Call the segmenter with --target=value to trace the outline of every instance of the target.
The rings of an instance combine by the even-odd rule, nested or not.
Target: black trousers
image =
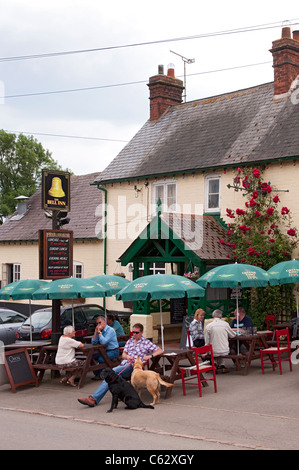
[[[196,347],[201,347],[205,345],[205,340],[203,339],[197,339],[193,341],[193,345]]]

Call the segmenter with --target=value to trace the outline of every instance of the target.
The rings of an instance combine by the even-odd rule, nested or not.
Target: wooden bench
[[[32,365],[35,370],[36,368],[37,372],[44,370],[42,371],[49,370],[54,371],[58,371],[60,370],[57,364],[49,364],[37,363]],[[82,370],[83,368],[83,366],[79,367],[78,366],[76,367],[72,367],[64,368],[64,371],[70,372],[74,372],[76,370]],[[39,383],[41,382],[44,374],[38,374],[38,379]]]
[[[236,366],[236,370],[239,371],[241,370],[241,364],[246,362],[246,356],[242,354],[230,354],[226,355],[214,356],[214,358],[232,359],[235,362]]]
[[[65,368],[66,371],[71,372],[81,369],[80,379],[78,385],[79,389],[84,383],[88,372],[97,370],[101,370],[107,367],[112,368],[120,364],[120,358],[110,359],[106,353],[106,347],[99,345],[90,345],[90,344],[76,350],[81,352],[85,357],[84,364],[80,367],[75,367]],[[52,356],[57,350],[57,346],[52,345],[43,347],[39,355],[38,361],[33,366],[37,373],[38,382],[41,383],[46,370],[55,371],[59,371],[59,366],[53,363]],[[93,359],[93,353],[101,352],[105,360],[105,363],[99,363]]]

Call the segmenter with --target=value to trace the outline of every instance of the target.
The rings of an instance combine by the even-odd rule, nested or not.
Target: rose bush
[[[229,218],[227,234],[227,239],[219,241],[231,248],[231,255],[227,256],[233,261],[259,266],[266,270],[278,263],[290,259],[293,251],[298,244],[298,230],[293,225],[290,210],[287,206],[280,207],[280,199],[271,185],[263,180],[263,174],[262,170],[255,168],[251,171],[238,169],[238,175],[233,181],[247,191],[244,209],[240,206],[235,209],[226,208],[226,214]],[[250,300],[251,316],[255,316],[255,311],[259,321],[267,313],[278,313],[272,309],[279,309],[279,313],[293,308],[292,284],[275,287],[251,289]]]

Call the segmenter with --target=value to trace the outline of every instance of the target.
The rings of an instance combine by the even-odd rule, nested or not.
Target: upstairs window
[[[79,278],[83,278],[83,264],[79,262],[75,261],[74,260],[73,267],[73,277]]]
[[[220,176],[207,176],[205,182],[205,212],[220,212],[220,193],[221,181]]]
[[[165,182],[161,182],[153,183],[152,191],[153,195],[152,197],[153,211],[155,214],[157,211],[157,202],[160,197],[162,205],[162,212],[176,212],[177,194],[177,187],[176,182],[170,181]]]

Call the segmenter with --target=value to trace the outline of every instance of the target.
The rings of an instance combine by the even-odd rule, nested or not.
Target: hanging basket
[[[191,272],[187,272],[189,273],[184,273],[184,277],[185,277],[195,282],[196,282],[198,278],[199,279],[200,276],[199,273]]]

